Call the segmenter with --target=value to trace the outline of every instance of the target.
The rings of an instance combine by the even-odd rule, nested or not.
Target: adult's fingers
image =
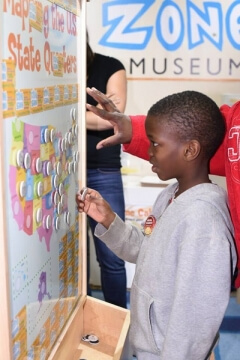
[[[88,86],[87,91],[87,93],[97,101],[103,108],[104,109],[109,112],[119,112],[118,108],[117,108],[112,100],[106,95],[101,92],[95,88],[89,88]]]
[[[99,108],[89,104],[86,104],[86,108],[90,111],[92,112],[103,119],[110,121],[117,122],[119,118],[120,113],[118,112],[108,112],[107,110]]]
[[[105,147],[110,147],[115,145],[120,144],[122,143],[121,138],[118,133],[116,134],[111,136],[101,141],[97,144],[96,149],[101,149]]]

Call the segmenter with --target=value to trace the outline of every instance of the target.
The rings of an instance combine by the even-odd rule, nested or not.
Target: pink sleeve
[[[148,151],[149,145],[149,141],[146,135],[145,130],[145,122],[146,116],[142,115],[138,115],[136,116],[130,116],[132,123],[132,138],[130,143],[129,144],[125,144],[123,145],[123,149],[124,151],[143,159],[148,160],[149,158]]]

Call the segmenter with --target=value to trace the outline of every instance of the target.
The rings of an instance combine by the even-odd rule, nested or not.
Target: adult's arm
[[[139,115],[135,116],[130,116],[132,128],[132,137],[130,142],[126,144],[123,144],[123,151],[127,152],[140,158],[147,160],[149,160],[148,149],[150,144],[145,131],[145,122],[146,116],[144,115]]]
[[[125,111],[127,95],[127,86],[126,71],[123,69],[117,71],[113,74],[111,76],[108,80],[106,88],[106,96],[113,101],[113,102],[118,108],[121,113]],[[88,130],[97,130],[99,131],[113,128],[113,125],[108,121],[104,120],[92,111],[86,111],[86,124]],[[102,107],[100,103],[96,106],[101,109]]]
[[[215,175],[226,176],[226,159],[225,153],[227,137],[228,132],[230,124],[227,122],[229,122],[228,115],[231,108],[227,105],[223,105],[219,108],[225,120],[226,128],[226,132],[224,140],[212,158],[210,162],[210,174]]]
[[[114,131],[114,135],[111,136],[101,141],[97,145],[97,149],[100,149],[104,147],[114,146],[114,145],[127,143],[131,141],[132,135],[132,127],[130,117],[120,112],[118,108],[111,99],[97,89],[93,87],[91,88],[87,87],[87,93],[91,96],[100,104],[102,108],[99,108],[95,106],[90,104],[86,104],[87,109],[106,121],[107,120],[112,124]]]

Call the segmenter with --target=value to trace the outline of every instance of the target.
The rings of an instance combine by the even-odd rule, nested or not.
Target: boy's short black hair
[[[157,117],[164,116],[164,120],[172,129],[181,141],[198,140],[205,155],[209,159],[212,157],[223,140],[225,133],[225,122],[218,106],[211,98],[199,92],[193,91],[185,91],[170,95],[160,100],[151,107],[148,112],[148,115]]]

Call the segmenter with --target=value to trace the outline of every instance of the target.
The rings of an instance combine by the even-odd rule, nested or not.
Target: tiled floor
[[[220,329],[220,339],[219,343],[214,352],[215,356],[215,360],[240,360],[240,305],[237,301],[236,296],[231,296],[228,307]]]
[[[236,296],[233,294],[230,299],[228,307],[220,329],[220,339],[218,345],[215,349],[214,353],[215,357],[215,360],[240,360],[240,305],[237,301]],[[92,296],[97,298],[103,300],[103,293],[99,290],[92,290]],[[129,292],[127,292],[128,306],[129,309]]]

